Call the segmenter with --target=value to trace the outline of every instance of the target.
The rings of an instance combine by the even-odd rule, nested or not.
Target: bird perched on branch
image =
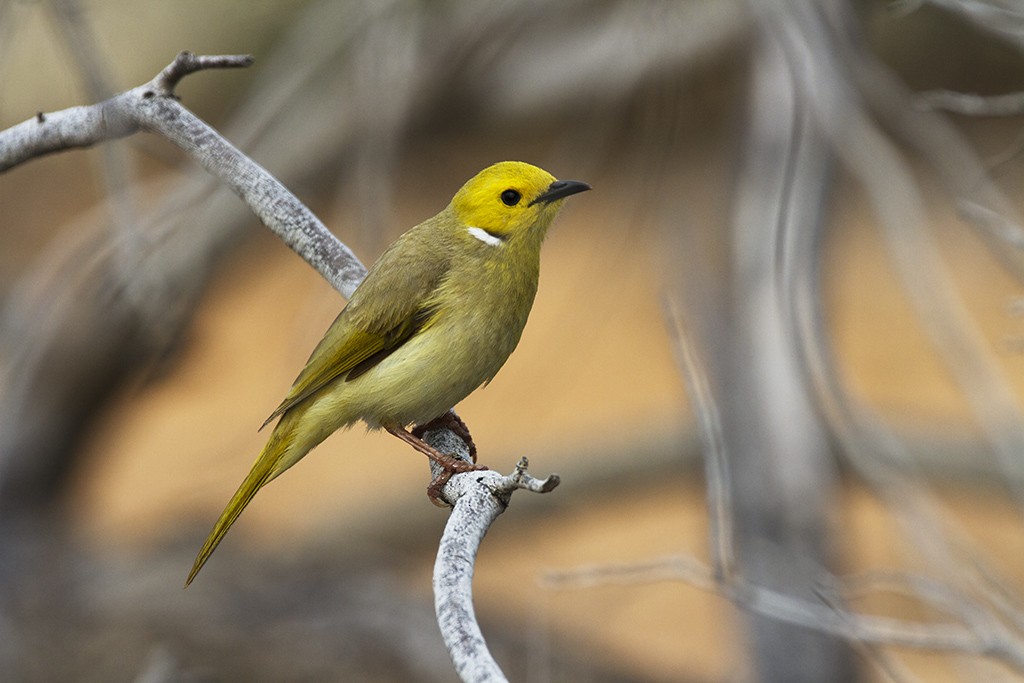
[[[483,468],[435,450],[420,438],[425,427],[441,421],[461,435],[474,452],[466,427],[450,409],[478,387],[492,380],[518,343],[538,287],[540,245],[566,197],[591,188],[583,182],[556,179],[543,169],[521,162],[500,162],[481,171],[463,186],[444,210],[403,234],[380,257],[321,340],[285,398],[263,426],[280,417],[265,447],[206,539],[185,582],[189,585],[236,519],[260,488],[289,468],[333,432],[362,420],[369,429],[385,429],[440,464],[446,473],[431,483],[428,494],[434,502],[451,473]],[[407,425],[420,425],[410,433]]]

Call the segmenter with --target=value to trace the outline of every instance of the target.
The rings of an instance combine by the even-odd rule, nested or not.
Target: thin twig
[[[606,585],[635,585],[646,582],[674,579],[723,596],[741,608],[772,619],[870,645],[899,646],[921,650],[963,653],[990,657],[1024,673],[1024,643],[1020,636],[1005,629],[992,628],[976,629],[974,623],[921,622],[858,614],[845,610],[837,603],[826,605],[749,582],[739,575],[725,581],[716,577],[715,570],[690,555],[677,555],[638,563],[589,565],[566,571],[548,571],[541,578],[541,585],[552,590],[577,590]],[[846,580],[827,576],[820,583],[826,586],[837,586]],[[932,604],[928,596],[918,596],[928,604]],[[933,584],[940,593],[945,590],[940,584]]]
[[[882,649],[880,643],[870,643],[856,638],[851,641],[851,646],[863,656],[865,660],[881,671],[895,683],[914,683],[916,677],[898,660]],[[824,590],[817,590],[816,593],[823,603],[832,609],[839,618],[845,620],[852,628],[853,624],[848,611],[843,607],[843,603],[833,594]]]
[[[858,93],[851,88],[849,72],[836,59],[844,52],[822,38],[849,33],[819,24],[820,15],[807,10],[779,24],[780,35],[785,35],[794,71],[800,76],[819,126],[826,133],[841,159],[863,184],[883,226],[914,303],[949,361],[986,432],[1008,464],[1012,453],[1019,452],[1006,428],[1019,424],[1019,415],[998,371],[987,363],[989,353],[970,322],[965,322],[958,298],[943,276],[944,267],[925,231],[924,204],[910,168],[896,147],[864,112]],[[873,429],[864,412],[848,399],[828,362],[817,364],[829,379],[832,406],[839,406],[838,434],[843,437],[855,464],[898,509],[912,509],[919,526],[910,530],[910,538],[919,543],[950,579],[951,591],[970,575],[970,567],[959,561],[919,481],[916,487],[908,486],[904,473],[872,454],[879,451],[900,459],[901,446],[886,429]],[[963,174],[979,167],[969,149],[933,116],[911,111],[900,91],[889,75],[851,46],[844,53],[854,57],[856,78],[897,129],[921,145],[926,157],[934,158],[947,178],[991,206],[1006,204],[988,178],[963,183]],[[969,604],[957,604],[955,612],[976,640],[966,649],[1004,659],[1019,670],[1024,659],[1019,636],[1008,633],[985,607],[968,600]],[[828,355],[817,340],[810,340],[820,361]],[[911,115],[923,119],[918,126],[908,125]],[[918,596],[929,602],[938,601],[939,595]],[[1007,416],[996,424],[992,414]],[[949,163],[954,156],[963,163]],[[869,70],[876,78],[864,78]],[[894,96],[880,98],[881,91]]]
[[[923,109],[940,110],[970,116],[1010,117],[1024,114],[1024,93],[1018,92],[992,96],[985,96],[945,90],[926,91],[918,95],[918,103]]]
[[[693,339],[687,331],[682,311],[674,299],[663,297],[663,311],[668,322],[677,364],[684,379],[684,385],[694,412],[702,445],[702,455],[705,471],[709,517],[709,534],[712,562],[716,576],[729,578],[735,571],[735,555],[732,517],[732,487],[720,415]]]
[[[199,71],[209,69],[220,69],[243,68],[250,66],[254,63],[254,57],[250,55],[228,55],[198,56],[189,51],[182,51],[173,62],[163,69],[151,82],[155,94],[163,96],[172,96],[177,85],[186,76]]]
[[[139,229],[140,222],[136,191],[138,178],[134,161],[126,146],[110,144],[101,147],[99,171],[105,190],[113,237],[110,241],[115,251],[111,261],[113,276],[126,283],[131,281],[140,260],[140,254],[148,242],[149,235]],[[48,4],[53,20],[70,55],[69,63],[73,64],[83,85],[88,100],[98,102],[108,98],[115,93],[109,60],[105,56],[87,15],[82,10],[80,0],[49,0]],[[162,319],[166,312],[160,307],[148,307],[143,299],[147,296],[138,288],[123,286],[124,296],[136,298],[130,303],[135,311],[151,314],[147,326],[153,328],[158,325],[153,319]]]
[[[980,28],[1002,38],[1024,51],[1024,11],[1018,0],[926,0],[931,4],[953,13],[958,13],[974,23]]]

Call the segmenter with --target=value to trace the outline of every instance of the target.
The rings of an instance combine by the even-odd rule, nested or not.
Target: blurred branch
[[[925,205],[916,177],[900,150],[867,113],[867,104],[896,137],[920,153],[944,182],[959,207],[972,206],[989,224],[983,226],[995,253],[1007,253],[1006,245],[1020,246],[1020,231],[1013,210],[962,137],[938,115],[916,109],[906,89],[857,40],[857,34],[849,29],[846,12],[819,12],[791,3],[775,17],[793,68],[808,95],[814,119],[846,167],[864,187],[884,231],[887,246],[917,312],[972,407],[975,418],[1002,461],[1006,480],[1012,489],[1019,485],[1020,417],[1016,400],[951,282],[932,235],[928,232]],[[1002,628],[999,614],[1007,611],[980,591],[966,592],[963,587],[978,583],[979,554],[963,549],[961,540],[942,515],[902,444],[886,425],[847,394],[822,334],[813,331],[825,326],[819,290],[816,303],[802,311],[798,338],[814,384],[819,388],[822,406],[849,459],[906,526],[906,537],[920,549],[928,566],[945,579],[941,585],[922,579],[907,583],[908,591],[925,603],[953,610],[975,638],[956,646],[1001,659],[1021,670],[1020,635]],[[1020,276],[1018,253],[1005,258]]]
[[[721,578],[731,577],[736,572],[732,508],[732,484],[719,410],[712,394],[708,378],[698,356],[697,347],[684,322],[684,314],[674,299],[665,298],[663,305],[677,360],[696,420],[701,442],[707,492],[710,547],[715,576]]]
[[[745,580],[800,600],[812,600],[815,576],[835,562],[828,509],[837,492],[838,474],[821,418],[814,406],[797,350],[792,343],[793,296],[818,259],[826,199],[832,191],[832,151],[810,114],[811,98],[791,63],[776,23],[765,15],[796,13],[832,3],[762,2],[750,2],[758,29],[749,56],[751,67],[748,119],[730,229],[730,278],[724,294],[725,331],[713,349],[714,396],[720,406],[733,490],[737,567]],[[806,631],[785,620],[768,618],[760,611],[747,609],[743,619],[751,640],[757,681],[768,682],[856,681],[856,662],[848,645],[827,630]]]
[[[904,664],[883,649],[879,643],[866,641],[861,639],[853,639],[849,641],[853,649],[894,683],[913,683],[916,679]],[[842,602],[835,596],[822,591],[817,591],[817,596],[821,601],[849,624],[852,629],[854,625],[849,618]]]
[[[139,210],[136,191],[138,178],[134,159],[123,144],[106,144],[101,146],[100,161],[98,170],[104,186],[112,231],[114,250],[111,258],[112,264],[124,278],[129,278],[132,269],[137,266],[139,253],[147,244],[139,229]],[[109,60],[105,56],[87,15],[78,0],[49,0],[45,4],[59,33],[58,42],[65,47],[83,88],[86,101],[101,102],[115,93]],[[143,302],[133,300],[132,305],[138,308],[144,308]]]
[[[931,340],[967,401],[973,418],[1003,468],[1005,482],[1024,515],[1024,463],[1018,455],[1024,451],[1024,423],[1020,403],[986,340],[971,317],[928,226],[927,211],[915,174],[900,148],[870,118],[850,86],[859,85],[864,98],[900,138],[922,154],[948,186],[959,208],[975,203],[1004,218],[997,224],[990,218],[976,223],[985,236],[1002,238],[999,244],[989,244],[997,253],[1022,244],[1019,223],[1012,208],[963,139],[936,115],[915,110],[912,99],[898,81],[874,58],[866,55],[859,45],[846,45],[846,55],[852,62],[852,81],[827,61],[833,47],[813,44],[815,27],[805,27],[800,39],[806,43],[793,46],[794,58],[803,58],[808,46],[821,57],[809,71],[829,67],[819,78],[836,101],[828,107],[817,106],[819,122],[833,139],[844,162],[865,188],[879,219],[889,253],[918,316]],[[1019,267],[1021,255],[1019,249],[1003,256],[1003,263],[1010,262],[1018,278],[1024,276]]]
[[[888,246],[905,277],[915,305],[970,400],[977,420],[1001,457],[1007,481],[1017,480],[1019,412],[973,323],[965,315],[930,236],[925,234],[926,214],[916,178],[899,150],[878,125],[879,121],[929,162],[945,183],[962,213],[976,222],[980,234],[1019,278],[1023,273],[1019,249],[1024,234],[1012,208],[964,138],[938,114],[916,108],[906,89],[865,50],[848,7],[842,4],[781,0],[771,3],[750,3],[763,29],[783,47],[796,94],[792,111],[769,113],[786,91],[780,85],[755,105],[763,125],[813,131],[866,189],[881,223],[890,232]],[[819,274],[822,232],[813,201],[801,203],[797,186],[803,177],[824,184],[828,169],[802,148],[815,144],[816,136],[803,135],[787,146],[780,132],[775,164],[766,164],[760,192],[750,192],[752,198],[791,195],[791,202],[778,212],[749,210],[736,229],[755,222],[756,216],[778,215],[776,233],[737,234],[737,240],[750,239],[764,251],[779,250],[776,275],[781,283],[781,310],[789,342],[797,344],[801,368],[821,398],[817,402],[851,461],[906,525],[907,535],[945,582],[922,578],[907,582],[906,590],[918,600],[952,615],[964,628],[939,623],[923,625],[856,616],[839,607],[847,593],[817,596],[825,606],[786,593],[743,571],[745,541],[740,540],[739,580],[723,588],[714,534],[716,486],[709,472],[708,493],[712,532],[712,567],[684,572],[688,579],[722,593],[744,608],[768,617],[825,631],[867,645],[868,659],[899,681],[909,676],[873,646],[895,644],[988,656],[1021,671],[1023,649],[1019,629],[1005,628],[1003,619],[1015,625],[1021,616],[1004,585],[995,579],[986,587],[980,558],[942,516],[902,445],[886,425],[848,395],[830,351]],[[623,575],[664,578],[665,570],[645,564],[611,570],[619,581]],[[711,341],[711,350],[739,343],[746,353],[755,354],[763,336],[746,342],[728,334]],[[698,392],[690,392],[699,424],[709,422]],[[600,568],[584,577],[584,584],[607,579]],[[761,298],[756,308],[763,317],[772,304]],[[686,338],[677,338],[677,352],[684,357]],[[743,391],[734,384],[727,386],[731,399]],[[776,383],[765,395],[779,402]],[[681,364],[688,383],[694,382],[684,359]],[[784,476],[802,478],[804,471],[791,469]],[[787,551],[781,544],[775,551],[783,562]],[[715,457],[705,437],[705,458]]]
[[[688,555],[677,555],[640,563],[591,565],[566,571],[548,571],[541,578],[541,586],[551,590],[579,590],[608,585],[637,585],[654,581],[677,580],[725,597],[739,607],[770,619],[839,637],[851,642],[934,651],[956,652],[993,658],[1024,674],[1024,637],[980,613],[971,599],[924,578],[906,574],[899,576],[894,585],[917,584],[908,593],[924,604],[950,615],[955,621],[920,622],[856,613],[842,607],[842,602],[832,597],[861,595],[865,588],[874,584],[877,591],[886,587],[884,576],[871,576],[842,578],[824,574],[818,584],[819,603],[754,583],[738,575],[721,578],[715,569]]]
[[[960,14],[982,29],[994,34],[1019,48],[1024,50],[1024,10],[1018,0],[917,0],[921,5],[926,2],[952,13]]]
[[[920,93],[917,97],[918,101],[923,108],[933,110],[942,110],[954,113],[971,116],[993,116],[1000,117],[1024,114],[1024,93],[1012,93],[994,96],[984,96],[945,90],[938,90]]]
[[[636,2],[604,3],[587,0],[573,0],[559,4],[564,17],[573,17],[572,30],[560,30],[558,40],[552,40],[542,31],[531,32],[508,47],[496,68],[496,73],[484,83],[488,90],[483,98],[495,116],[502,118],[518,117],[534,111],[561,107],[580,101],[606,105],[619,101],[645,77],[677,68],[691,69],[709,56],[721,54],[727,46],[742,38],[749,28],[749,14],[739,0],[717,0],[713,2]],[[517,18],[525,12],[524,3],[507,3],[491,18],[509,20],[497,15],[512,12]],[[531,0],[544,9],[544,16],[551,16],[548,2]]]
[[[903,538],[921,554],[922,562],[951,586],[985,586],[980,595],[1012,594],[985,565],[984,554],[946,512],[908,448],[887,423],[847,390],[826,338],[815,331],[827,327],[821,289],[817,289],[815,305],[802,309],[803,322],[798,327],[801,352],[822,409],[849,462],[879,496],[903,531]],[[911,93],[876,57],[852,41],[852,32],[839,30],[832,32],[844,40],[817,47],[814,62],[823,67],[831,63],[828,55],[845,56],[858,94],[893,135],[923,158],[942,182],[963,215],[974,223],[992,253],[1020,279],[1024,275],[1019,258],[1024,239],[1014,208],[997,187],[967,141],[943,116],[915,107]],[[842,116],[853,115],[871,131],[867,141],[851,122],[820,115],[827,131],[849,137],[842,149],[864,157],[855,164],[879,211],[881,206],[913,205],[909,215],[899,211],[882,219],[891,231],[903,230],[907,221],[924,220],[918,188],[904,162],[854,98],[835,108]],[[941,316],[946,303],[933,300],[945,294],[946,288],[933,291],[925,286],[917,288],[918,300],[932,316]],[[820,81],[838,87],[845,79],[841,71],[832,71]],[[791,49],[802,64],[808,48],[798,42]],[[869,153],[877,143],[887,147],[885,154]],[[992,609],[1001,609],[997,600],[981,597]],[[997,432],[1016,428],[1012,425],[992,425]],[[824,35],[827,30],[807,30],[807,35]],[[912,248],[903,260],[912,261],[917,255]],[[970,373],[961,373],[960,379],[971,383]],[[891,163],[899,164],[893,176]]]
[[[103,58],[99,48],[99,43],[90,30],[89,19],[78,0],[47,0],[46,5],[61,35],[61,44],[66,47],[71,58],[69,61],[76,67],[79,77],[83,82],[86,95],[90,100],[97,101],[107,98],[114,93],[113,83],[107,61]]]
[[[966,204],[985,208],[986,213],[1002,216],[996,231],[994,221],[976,221],[970,211],[963,214],[976,229],[997,261],[1016,279],[1024,282],[1024,228],[1016,208],[990,176],[990,167],[980,159],[965,136],[949,122],[948,118],[934,111],[922,110],[916,103],[915,96],[886,65],[862,45],[841,45],[848,60],[853,83],[881,126],[928,164],[929,170],[936,175],[961,211]]]

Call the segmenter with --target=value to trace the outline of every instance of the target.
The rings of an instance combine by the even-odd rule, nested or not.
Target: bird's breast
[[[518,344],[536,292],[536,277],[510,277],[492,268],[483,267],[476,269],[460,269],[461,277],[447,278],[435,297],[434,313],[417,334],[370,371],[356,380],[374,418],[365,420],[373,427],[391,421],[399,424],[424,423],[446,412],[482,384],[492,379]]]

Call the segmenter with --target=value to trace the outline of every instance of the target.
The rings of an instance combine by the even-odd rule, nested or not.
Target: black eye
[[[521,194],[517,191],[513,189],[507,189],[500,194],[501,201],[508,206],[514,206],[521,200]]]

